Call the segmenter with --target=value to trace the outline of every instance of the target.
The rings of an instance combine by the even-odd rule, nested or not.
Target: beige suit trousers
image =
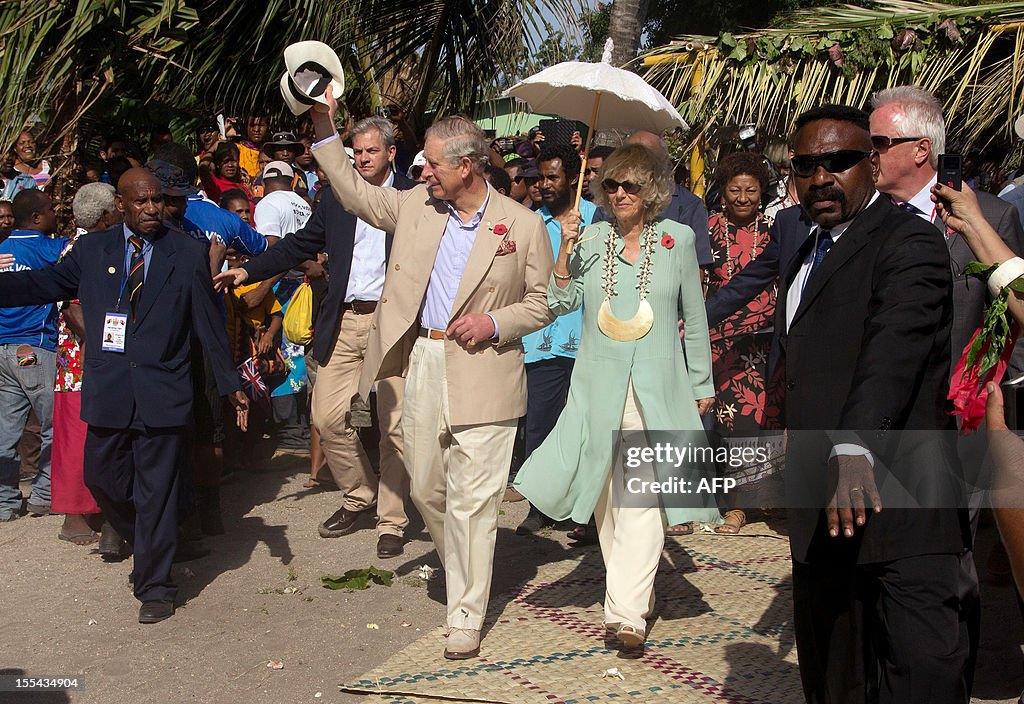
[[[353,511],[360,511],[377,505],[377,533],[402,536],[408,522],[404,503],[409,490],[409,477],[404,464],[401,431],[401,414],[404,379],[397,377],[382,380],[377,383],[377,410],[380,429],[380,478],[375,474],[355,429],[350,422],[351,399],[357,392],[373,315],[346,310],[343,316],[332,354],[326,363],[318,366],[312,399],[312,421],[321,433],[321,442],[331,474],[344,495],[343,506]]]
[[[411,495],[425,522],[445,569],[447,596],[447,623],[452,628],[481,629],[490,593],[499,507],[506,485],[518,419],[486,424],[452,426],[448,400],[444,341],[419,337],[411,353],[405,393],[402,424],[405,452],[411,478]]]
[[[644,631],[654,606],[654,581],[664,546],[664,523],[661,508],[623,508],[615,504],[613,482],[625,482],[628,477],[621,475],[620,466],[610,472],[608,480],[595,508],[595,517],[601,550],[606,572],[605,623],[625,623]],[[645,426],[636,395],[630,382],[620,430],[627,431],[643,430]]]

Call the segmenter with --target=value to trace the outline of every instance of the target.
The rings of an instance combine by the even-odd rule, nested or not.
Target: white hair
[[[87,229],[94,227],[104,215],[115,211],[115,187],[106,183],[96,182],[83,185],[75,194],[72,205],[73,216],[77,227]]]
[[[443,118],[429,127],[425,134],[425,138],[437,138],[444,142],[443,155],[450,163],[455,164],[465,157],[471,159],[475,171],[482,175],[489,161],[488,154],[488,143],[484,131],[466,116],[456,115]]]
[[[935,95],[917,86],[899,86],[878,91],[871,95],[872,108],[876,110],[887,105],[897,105],[904,116],[897,127],[900,134],[889,136],[906,137],[926,137],[931,141],[930,163],[934,170],[938,168],[938,156],[945,152],[946,136],[946,127],[941,103]]]

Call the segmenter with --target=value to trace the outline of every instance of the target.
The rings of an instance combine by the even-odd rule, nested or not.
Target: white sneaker
[[[447,637],[447,643],[443,655],[447,659],[459,660],[473,658],[479,654],[480,646],[480,630],[474,629],[450,628]]]

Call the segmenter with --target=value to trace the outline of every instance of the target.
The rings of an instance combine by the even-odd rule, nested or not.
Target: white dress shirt
[[[346,304],[355,301],[379,301],[383,289],[386,265],[386,233],[382,230],[373,227],[361,219],[357,219],[351,265],[345,299]],[[382,185],[386,187],[393,186],[394,174],[390,173]]]

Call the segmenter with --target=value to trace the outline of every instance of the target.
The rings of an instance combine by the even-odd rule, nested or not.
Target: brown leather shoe
[[[379,536],[377,547],[377,554],[378,558],[385,559],[395,557],[401,555],[404,551],[404,540],[402,537],[389,534],[383,534]]]
[[[352,511],[346,508],[342,507],[318,527],[319,535],[324,538],[333,538],[342,536],[352,532],[356,529],[357,521],[364,511]]]

